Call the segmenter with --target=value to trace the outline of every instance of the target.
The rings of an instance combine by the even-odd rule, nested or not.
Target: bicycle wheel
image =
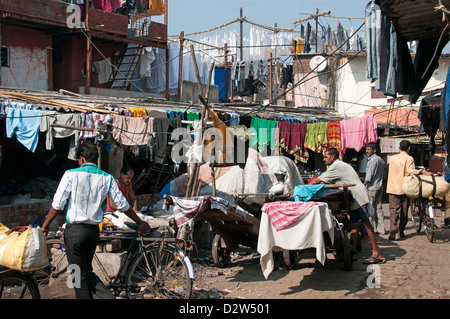
[[[54,238],[46,240],[47,250],[47,254],[50,264],[46,267],[35,272],[35,277],[39,285],[49,284],[51,277],[55,278],[67,271],[68,264],[65,249],[64,243],[63,239],[58,238]]]
[[[414,228],[418,234],[421,231],[423,218],[424,210],[424,203],[422,203],[421,199],[414,199],[416,200],[412,200],[410,205],[411,217],[413,222]]]
[[[0,274],[0,299],[40,299],[40,293],[36,281],[28,274],[24,274],[20,272],[11,270]]]
[[[154,298],[177,299],[187,299],[191,297],[192,289],[192,280],[190,276],[188,266],[185,260],[185,256],[183,252],[175,247],[170,245],[166,245],[162,247],[156,246],[147,248],[144,254],[138,255],[131,264],[128,272],[126,281],[127,293],[127,298],[134,299],[149,299]]]

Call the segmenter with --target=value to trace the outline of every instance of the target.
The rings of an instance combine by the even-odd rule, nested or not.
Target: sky
[[[364,9],[368,0],[246,0],[168,0],[168,35],[179,35],[182,30],[186,34],[208,30],[232,21],[240,17],[240,8],[243,8],[243,16],[252,21],[263,25],[272,26],[276,24],[280,28],[284,28],[288,29],[294,26],[292,22],[306,18],[316,13],[317,8],[321,14],[331,10],[330,16],[339,18],[323,17],[319,18],[319,22],[328,23],[332,29],[335,29],[339,20],[346,30],[352,28],[357,29],[364,21]],[[250,24],[244,23],[244,33],[250,28]],[[239,22],[232,25],[239,29]],[[358,19],[346,19],[348,18],[360,18]],[[298,25],[297,30],[301,29]]]

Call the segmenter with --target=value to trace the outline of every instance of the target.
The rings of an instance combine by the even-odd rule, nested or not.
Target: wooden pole
[[[202,87],[199,72],[198,67],[195,56],[195,52],[192,43],[190,46],[190,51],[191,57],[193,61],[195,73],[197,80],[198,87],[200,96],[204,96],[202,89]]]
[[[205,97],[207,100],[209,97],[210,86],[212,79],[212,75],[214,68],[215,64],[214,60],[212,63],[211,61],[208,77],[207,89]]]
[[[183,60],[184,40],[184,31],[181,31],[180,36],[180,46],[179,63],[178,82],[178,102],[182,101],[181,100],[182,88],[182,74]]]
[[[169,46],[167,42],[166,47],[166,90],[165,95],[167,102],[169,99],[169,70],[170,66],[169,65]],[[164,3],[165,8],[164,9],[164,23],[167,27],[168,25],[168,0],[165,0]],[[167,30],[166,32],[166,40],[167,38]]]
[[[91,41],[91,37],[89,33],[89,5],[90,1],[89,0],[85,0],[85,29],[87,37],[86,41],[87,45],[86,56],[86,69],[85,90],[85,94],[89,95],[90,93],[91,79],[91,64],[92,56]]]
[[[228,96],[228,50],[227,43],[224,44],[225,53],[224,57],[225,61],[224,60],[225,70],[225,103],[227,103],[229,101]]]
[[[233,76],[230,76],[230,99],[232,102],[233,98],[233,79],[232,81]],[[233,67],[234,63],[234,56],[231,56],[231,64]],[[231,72],[233,72],[232,66],[231,68]]]
[[[269,98],[271,104],[273,100],[273,77],[272,60],[273,62],[272,52],[270,52],[269,67],[269,82],[270,89],[269,91],[270,93]]]

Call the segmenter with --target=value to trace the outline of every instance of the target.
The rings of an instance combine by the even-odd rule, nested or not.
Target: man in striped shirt
[[[123,212],[137,224],[140,233],[144,233],[150,229],[149,225],[138,217],[119,189],[112,175],[101,170],[97,167],[98,153],[97,147],[92,142],[84,141],[77,150],[77,157],[79,168],[66,171],[61,180],[53,199],[52,206],[42,226],[42,230],[45,236],[50,224],[65,209],[67,225],[64,234],[67,257],[69,265],[78,265],[80,272],[80,283],[79,287],[74,286],[76,299],[92,299],[92,292],[103,298],[113,298],[112,294],[106,289],[99,279],[92,271],[92,261],[99,238],[99,225],[102,221],[106,206],[105,201],[107,195],[109,196],[119,211]]]

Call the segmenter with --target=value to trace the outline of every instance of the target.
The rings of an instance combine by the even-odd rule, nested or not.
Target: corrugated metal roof
[[[386,0],[381,7],[386,16],[393,22],[397,29],[407,41],[419,40],[431,38],[439,38],[447,23],[445,19],[443,22],[443,11],[434,9],[439,5],[438,0]],[[442,4],[448,8],[450,8],[450,0],[442,0]]]

